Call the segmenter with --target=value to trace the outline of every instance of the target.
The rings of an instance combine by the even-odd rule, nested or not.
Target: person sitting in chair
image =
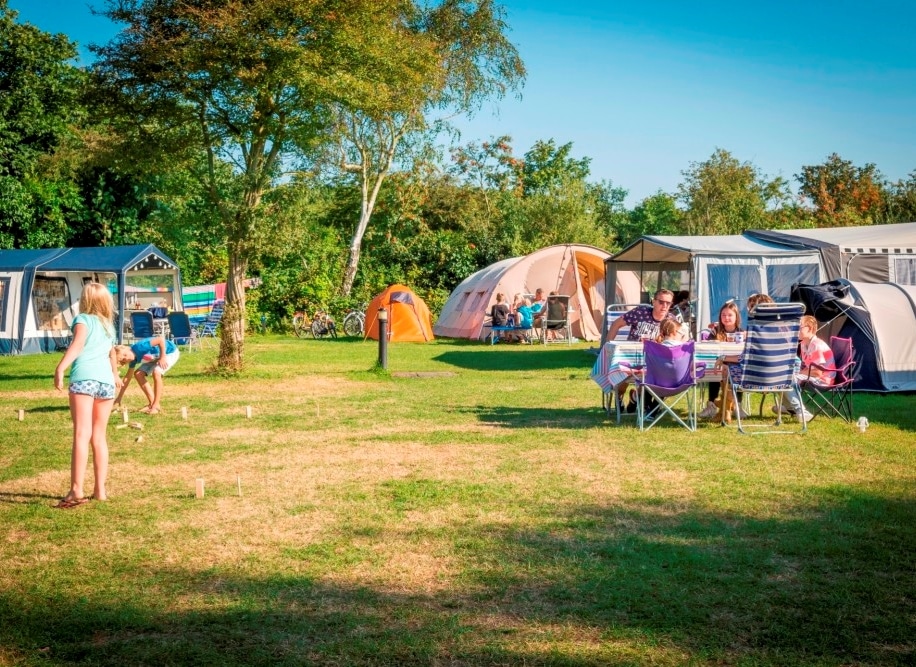
[[[491,310],[491,327],[504,327],[508,326],[510,309],[506,301],[504,293],[496,293],[496,302]],[[505,340],[504,336],[504,332],[501,332],[498,338],[500,341]]]
[[[567,309],[566,303],[561,299],[559,299],[556,291],[551,291],[547,299],[544,316],[540,317],[540,327],[547,329],[544,333],[545,340],[554,339],[556,330],[566,327]]]

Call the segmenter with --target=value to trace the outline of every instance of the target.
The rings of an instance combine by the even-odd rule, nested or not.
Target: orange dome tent
[[[387,288],[373,299],[366,311],[366,337],[378,340],[379,336],[378,313],[380,308],[385,308],[388,313],[388,340],[395,342],[426,342],[434,339],[431,314],[424,301],[409,288],[403,285],[395,284]]]

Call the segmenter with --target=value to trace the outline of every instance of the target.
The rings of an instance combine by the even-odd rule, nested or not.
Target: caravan
[[[26,250],[0,250],[0,354],[25,354],[54,351],[69,345],[73,318],[78,314],[79,302],[84,284],[95,281],[106,284],[113,295],[118,312],[123,314],[130,308],[144,308],[163,305],[171,309],[181,309],[181,294],[180,271],[174,262],[153,245]],[[122,321],[117,329],[122,333],[124,326]]]

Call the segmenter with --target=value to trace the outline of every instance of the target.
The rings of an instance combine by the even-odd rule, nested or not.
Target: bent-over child
[[[115,354],[119,367],[128,364],[128,370],[124,378],[122,386],[114,404],[119,404],[134,375],[149,404],[139,411],[149,414],[158,414],[161,410],[161,398],[164,384],[163,375],[177,363],[180,354],[176,344],[162,336],[154,336],[136,342],[130,346],[122,345],[115,346]],[[148,374],[153,376],[153,388],[151,389],[147,380]]]

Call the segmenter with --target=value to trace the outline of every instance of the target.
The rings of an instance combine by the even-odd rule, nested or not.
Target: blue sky
[[[718,147],[756,166],[766,177],[782,176],[793,183],[802,166],[820,164],[833,152],[861,167],[873,162],[888,180],[901,180],[916,170],[916,42],[911,33],[916,21],[916,4],[875,0],[869,3],[819,0],[762,3],[657,1],[629,2],[606,1],[503,0],[512,41],[517,45],[529,71],[521,100],[507,99],[485,106],[472,121],[462,123],[462,144],[508,133],[519,156],[540,139],[573,144],[573,155],[591,158],[592,180],[609,180],[629,191],[628,206],[659,190],[674,192],[691,163],[706,161]],[[106,41],[115,33],[112,24],[91,14],[85,0],[9,0],[9,7],[20,12],[20,19],[49,32],[63,32],[79,44],[83,59],[89,56],[85,43]]]

